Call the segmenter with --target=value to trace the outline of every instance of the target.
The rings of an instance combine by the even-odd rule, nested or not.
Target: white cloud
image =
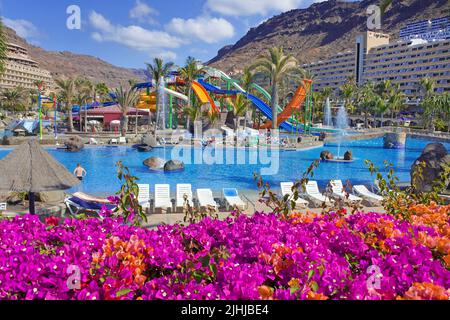
[[[160,49],[173,48],[177,48],[184,43],[184,41],[163,31],[155,31],[146,29],[139,26],[133,25],[128,26],[114,25],[99,13],[92,11],[89,18],[91,25],[97,30],[91,34],[93,39],[100,42],[115,42],[137,50],[146,51],[154,51]]]
[[[161,58],[165,61],[173,61],[177,59],[177,55],[175,52],[171,51],[159,51],[152,53],[149,55],[153,58]]]
[[[272,11],[284,12],[298,7],[306,2],[311,3],[315,1],[293,0],[207,0],[206,4],[206,8],[218,13],[231,16],[242,16],[261,15],[265,15]]]
[[[232,24],[226,20],[221,18],[198,17],[194,19],[173,18],[167,27],[169,31],[188,38],[200,40],[210,44],[219,42],[225,39],[228,39],[234,36],[234,28]]]
[[[4,17],[2,17],[3,24],[11,28],[16,31],[17,35],[28,40],[32,40],[36,38],[39,38],[41,35],[37,27],[31,22],[27,20],[19,19],[15,20]]]
[[[157,10],[149,6],[145,3],[139,0],[137,0],[134,7],[129,11],[129,17],[133,19],[135,19],[140,22],[146,22],[152,24],[158,24],[158,22],[152,17],[150,16],[154,15],[158,15],[159,13]]]

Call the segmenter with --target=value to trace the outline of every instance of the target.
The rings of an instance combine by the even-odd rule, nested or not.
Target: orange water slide
[[[277,124],[278,126],[291,117],[294,111],[300,109],[301,106],[305,99],[307,94],[310,90],[312,81],[304,79],[302,83],[297,89],[292,99],[288,105],[284,108],[282,112],[278,114],[277,119]],[[268,119],[265,123],[260,126],[260,128],[265,129],[272,128],[272,121]]]
[[[192,81],[192,88],[197,96],[203,105],[204,104],[209,103],[211,107],[211,111],[217,112],[219,113],[220,112],[218,108],[215,104],[213,100],[204,87],[196,81]]]

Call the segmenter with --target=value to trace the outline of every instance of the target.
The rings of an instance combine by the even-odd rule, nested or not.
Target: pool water
[[[225,187],[235,187],[240,190],[258,190],[253,176],[254,172],[261,173],[261,168],[268,168],[269,164],[249,164],[249,157],[258,156],[258,151],[240,150],[240,155],[245,155],[246,164],[187,164],[182,172],[164,174],[152,172],[142,164],[143,160],[151,156],[169,158],[172,152],[172,148],[160,149],[154,149],[150,152],[141,153],[129,147],[120,146],[116,148],[106,147],[87,147],[76,154],[50,148],[46,150],[62,163],[71,173],[79,162],[87,171],[87,176],[80,186],[68,191],[80,190],[96,194],[112,194],[119,190],[120,184],[116,174],[115,163],[120,160],[130,169],[133,174],[139,177],[139,183],[150,183],[152,192],[154,183],[169,183],[173,193],[177,183],[191,183],[193,188],[209,188],[218,191]],[[351,150],[356,160],[351,163],[323,163],[315,170],[313,180],[319,181],[319,186],[324,187],[330,179],[350,180],[354,184],[362,184],[371,185],[374,179],[363,163],[365,159],[371,159],[379,168],[383,168],[383,159],[392,163],[396,174],[402,182],[410,182],[410,167],[430,141],[407,138],[406,149],[383,149],[383,138],[367,140],[346,142],[341,146],[341,155],[347,150]],[[314,160],[319,158],[321,150],[328,150],[337,155],[337,144],[330,144],[323,147],[301,151],[279,151],[279,168],[276,174],[263,176],[264,180],[270,183],[277,190],[281,181],[293,181],[301,178],[303,173]],[[233,158],[236,163],[236,149],[228,149],[223,157]],[[0,149],[0,159],[9,153],[10,149]],[[450,143],[445,143],[446,148],[450,151]],[[277,159],[277,155],[273,154],[273,159]]]

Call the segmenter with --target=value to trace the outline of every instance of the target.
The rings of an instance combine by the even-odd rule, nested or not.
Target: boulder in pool
[[[330,160],[334,158],[333,154],[329,151],[327,150],[325,150],[321,152],[320,157],[321,160]]]
[[[350,151],[346,151],[344,155],[344,160],[349,161],[353,160],[353,158],[352,151],[348,150]]]
[[[149,158],[144,160],[143,163],[143,164],[151,169],[156,170],[163,170],[165,163],[164,159],[163,159],[156,157],[151,157]]]
[[[411,180],[413,185],[418,192],[431,192],[435,183],[441,179],[441,175],[444,171],[446,166],[450,166],[450,155],[445,147],[442,143],[430,143],[425,147],[420,156],[413,164],[411,167]],[[420,163],[424,163],[425,165],[422,170],[422,176],[418,176]],[[450,181],[443,181],[449,190],[450,185]]]
[[[176,160],[170,160],[166,162],[164,166],[164,171],[166,172],[179,171],[184,170],[184,163],[180,161]]]
[[[83,140],[78,136],[72,136],[74,137],[70,137],[67,141],[66,139],[65,143],[64,143],[67,150],[67,151],[76,152],[80,151],[84,146]]]

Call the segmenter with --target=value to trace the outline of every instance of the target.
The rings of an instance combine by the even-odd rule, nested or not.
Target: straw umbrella
[[[36,139],[32,139],[17,147],[8,155],[4,159],[0,160],[0,190],[4,191],[29,192],[29,208],[31,214],[35,214],[35,193],[47,191],[62,190],[68,189],[80,183],[80,181],[76,178],[62,165],[57,161],[41,147]]]

